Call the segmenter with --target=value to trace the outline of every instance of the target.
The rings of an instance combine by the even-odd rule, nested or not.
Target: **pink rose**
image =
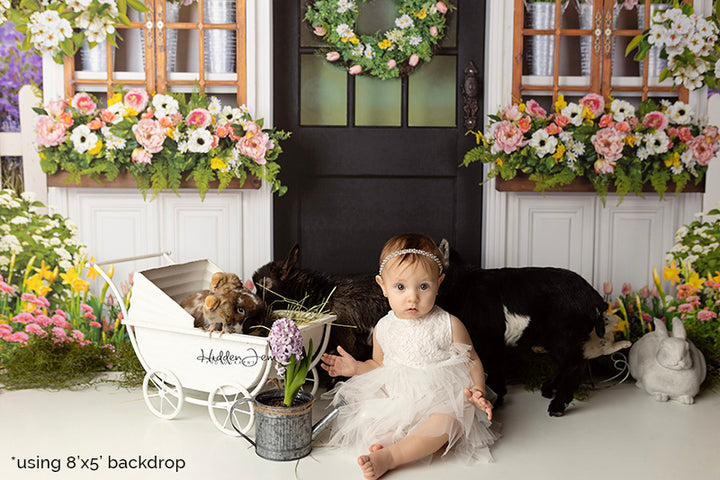
[[[262,165],[266,163],[265,155],[268,149],[273,145],[267,134],[263,133],[258,135],[247,135],[239,141],[236,148],[240,154],[250,157],[257,163]]]
[[[718,128],[716,126],[712,125],[708,125],[703,129],[702,134],[709,138],[713,139],[713,141],[717,141],[719,134]]]
[[[677,135],[680,140],[687,143],[691,141],[693,137],[692,133],[688,127],[679,127],[677,130]]]
[[[51,115],[56,117],[60,115],[60,114],[64,112],[68,105],[67,100],[57,100],[49,102],[45,107],[45,110]]]
[[[160,123],[155,120],[149,119],[142,119],[137,124],[132,127],[133,134],[140,145],[144,147],[149,153],[157,153],[161,151],[163,147],[163,143],[166,137],[166,130]]]
[[[517,124],[523,134],[529,131],[531,127],[531,118],[527,116],[520,118],[517,122]]]
[[[438,11],[442,14],[444,14],[447,12],[448,8],[442,1],[436,3],[436,7]]]
[[[112,112],[108,110],[104,109],[100,111],[100,117],[104,122],[108,123],[112,123],[116,120],[116,115]]]
[[[660,130],[665,130],[668,126],[668,121],[667,116],[663,113],[659,111],[653,111],[648,113],[643,117],[642,124],[644,129],[653,128]]]
[[[560,128],[557,124],[553,122],[545,128],[545,131],[550,135],[554,135],[558,134],[562,132],[562,128]]]
[[[599,124],[600,127],[612,127],[616,124],[614,123],[612,114],[606,114],[601,117]]]
[[[526,104],[526,111],[530,114],[535,117],[542,118],[546,118],[547,114],[546,110],[535,100],[529,100]]]
[[[125,94],[124,99],[124,103],[126,107],[133,110],[138,113],[142,111],[146,108],[149,101],[149,97],[147,93],[144,89],[139,88],[135,88],[130,90]]]
[[[212,120],[211,114],[205,109],[201,108],[197,108],[189,112],[185,120],[188,126],[199,128],[205,128],[211,124]]]
[[[151,164],[152,154],[142,148],[137,148],[133,150],[131,155],[131,159],[134,163],[141,164]]]
[[[556,115],[555,118],[555,122],[559,127],[564,128],[569,122],[569,118],[563,115]]]
[[[699,135],[689,142],[687,142],[688,147],[692,153],[698,164],[705,166],[712,160],[720,148],[720,145],[704,135]]]
[[[624,146],[624,139],[625,135],[621,132],[613,128],[603,128],[591,137],[591,141],[598,155],[605,157],[609,161],[613,162],[622,157],[622,150]]]
[[[604,99],[601,95],[594,93],[590,93],[585,96],[580,100],[580,104],[587,108],[593,116],[593,118],[597,118],[604,111],[605,105]]]
[[[326,60],[332,62],[336,61],[340,58],[340,54],[339,53],[335,51],[331,51],[326,54]]]
[[[353,65],[353,66],[349,68],[348,73],[352,75],[356,75],[360,73],[362,71],[362,67],[359,65]]]
[[[416,66],[420,60],[418,55],[416,54],[412,54],[409,59],[409,65],[412,66]]]
[[[499,115],[501,120],[505,120],[516,121],[520,119],[521,113],[517,104],[512,104],[501,109]]]
[[[599,158],[594,164],[594,169],[597,174],[608,174],[614,172],[615,162],[603,158]]]
[[[386,65],[388,70],[392,70],[393,69],[397,66],[397,62],[393,59],[392,59],[388,61]]]
[[[429,30],[429,32],[431,35],[431,36],[435,37],[439,34],[438,29],[436,26],[431,26]]]
[[[246,136],[254,136],[262,134],[262,133],[261,129],[259,125],[253,121],[247,121],[243,127],[246,133]]]
[[[46,147],[59,145],[65,141],[67,129],[63,123],[55,120],[47,115],[41,115],[37,117],[36,125],[37,137],[36,142],[40,145],[46,146]]]
[[[498,153],[499,151],[503,151],[508,154],[513,152],[524,146],[527,142],[523,137],[523,133],[519,127],[510,121],[504,120],[493,124],[491,128],[491,134],[495,140],[491,148],[492,153]]]
[[[74,95],[71,103],[73,107],[82,113],[87,115],[91,115],[95,113],[97,106],[93,99],[86,92],[81,92]]]
[[[95,118],[88,123],[88,127],[92,130],[98,130],[105,126],[105,124],[101,119],[97,118]]]
[[[321,37],[325,35],[326,35],[327,32],[325,28],[321,26],[317,26],[319,27],[314,27],[313,32],[316,36],[320,36]]]
[[[627,121],[621,121],[616,124],[614,128],[624,133],[629,133],[630,129],[630,126]]]

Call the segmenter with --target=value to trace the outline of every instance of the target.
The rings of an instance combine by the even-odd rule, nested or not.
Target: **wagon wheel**
[[[184,399],[183,390],[180,382],[176,376],[168,370],[159,369],[150,371],[145,375],[143,383],[143,395],[147,406],[152,413],[160,418],[169,420],[175,418],[181,410],[184,403]]]
[[[234,423],[243,433],[247,433],[253,425],[254,421],[254,405],[250,402],[243,403],[233,410],[232,408],[235,403],[243,398],[250,400],[252,395],[241,384],[227,384],[216,387],[208,396],[208,408],[211,419],[217,428],[224,433],[234,436],[240,436],[231,423],[231,416]]]
[[[304,392],[309,384],[313,385],[309,393],[314,396],[318,389],[319,383],[319,378],[317,369],[314,366],[308,373],[305,383],[302,388]]]

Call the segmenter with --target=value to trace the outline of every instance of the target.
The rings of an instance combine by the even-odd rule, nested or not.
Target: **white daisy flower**
[[[122,149],[126,147],[126,140],[113,134],[108,126],[104,126],[101,130],[105,140],[105,146],[110,150],[118,150]]]
[[[670,167],[671,172],[676,175],[680,174],[684,170],[684,166],[682,164],[678,164]]]
[[[341,24],[336,27],[336,31],[339,36],[343,39],[349,39],[355,36],[355,34],[353,30],[346,24]]]
[[[405,14],[403,14],[403,15],[395,19],[395,25],[400,28],[402,29],[411,28],[415,25],[412,19],[409,15]]]
[[[422,41],[422,37],[415,35],[409,37],[408,43],[413,46],[419,45]]]
[[[610,109],[613,115],[613,119],[616,121],[624,121],[635,115],[635,107],[627,101],[615,99],[611,102]]]
[[[222,106],[221,102],[216,96],[212,96],[209,103],[207,111],[213,115],[213,116],[217,116],[221,111],[222,110]]]
[[[543,157],[556,151],[557,143],[557,138],[548,134],[543,128],[534,132],[528,144],[533,147],[539,157]]]
[[[641,160],[645,160],[649,157],[649,153],[647,149],[643,147],[642,147],[638,149],[636,153],[637,157]]]
[[[196,153],[208,153],[212,148],[213,138],[211,132],[206,129],[198,128],[190,133],[188,140],[188,151]]]
[[[351,55],[356,56],[362,56],[365,48],[363,44],[358,43],[352,50],[351,48]]]
[[[337,5],[338,5],[337,9],[337,13],[344,13],[351,9],[355,6],[354,2],[353,2],[349,0],[338,0]]]
[[[187,141],[178,141],[177,144],[178,151],[181,153],[186,153],[188,150],[188,145]]]
[[[365,46],[364,55],[366,58],[371,59],[375,57],[375,53],[372,46],[370,44],[366,44]]]
[[[86,153],[97,145],[98,137],[87,125],[81,125],[73,129],[69,139],[72,141],[75,151],[80,154]]]

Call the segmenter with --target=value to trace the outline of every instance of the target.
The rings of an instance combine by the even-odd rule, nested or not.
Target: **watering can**
[[[312,426],[312,408],[314,401],[313,396],[307,393],[300,392],[296,395],[294,405],[289,408],[282,403],[285,392],[281,389],[273,389],[258,394],[254,399],[242,398],[233,404],[230,411],[230,418],[233,428],[244,438],[254,446],[257,455],[268,460],[285,461],[298,459],[307,456],[311,450],[311,443],[330,423],[337,415],[339,411],[337,407]],[[240,404],[253,402],[256,418],[256,437],[254,441],[244,434],[233,422],[233,412]]]

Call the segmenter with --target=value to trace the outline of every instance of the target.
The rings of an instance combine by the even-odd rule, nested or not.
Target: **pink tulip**
[[[432,35],[430,36],[436,37],[438,34],[438,28],[435,26],[431,26],[429,30],[429,33]]]
[[[362,71],[362,67],[359,65],[353,65],[353,66],[349,68],[348,72],[352,75],[356,75],[360,73]]]
[[[326,55],[326,60],[332,62],[336,61],[340,58],[340,54],[337,52],[335,51],[331,51],[333,52],[328,52]]]
[[[420,60],[418,55],[416,54],[412,54],[409,59],[409,65],[412,66],[416,66]]]
[[[386,65],[387,65],[387,69],[390,70],[394,69],[397,65],[397,62],[393,59],[392,59],[388,61]]]
[[[438,11],[442,14],[444,14],[447,12],[448,8],[442,1],[436,3],[436,7]]]
[[[313,33],[317,36],[323,37],[327,32],[326,29],[320,26],[313,28]]]
[[[626,296],[630,294],[632,290],[631,284],[629,283],[623,283],[622,290],[621,289],[622,294]]]
[[[613,285],[612,282],[604,282],[603,285],[603,292],[605,295],[609,295],[612,294],[613,289]]]
[[[647,299],[649,296],[650,298],[650,290],[648,286],[644,286],[641,290],[639,294],[642,299]]]

